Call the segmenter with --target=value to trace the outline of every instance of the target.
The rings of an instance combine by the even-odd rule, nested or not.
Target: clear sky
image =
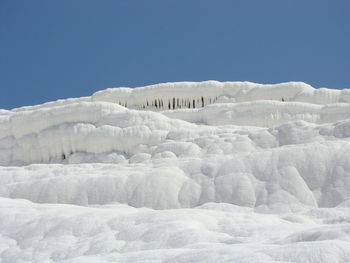
[[[304,81],[316,87],[326,87],[339,89],[350,88],[350,0],[344,0],[197,0],[39,0],[0,0],[0,108],[10,108],[41,103],[62,98],[87,96],[98,90],[120,86],[132,87],[171,81],[197,81],[213,79],[223,81],[250,81],[262,83],[274,83],[288,81]]]

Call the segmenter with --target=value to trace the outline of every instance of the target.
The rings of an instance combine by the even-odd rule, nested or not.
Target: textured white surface
[[[262,85],[251,83],[223,83],[211,81],[200,83],[166,83],[135,89],[110,89],[95,93],[92,97],[64,100],[0,112],[0,262],[275,262],[350,262],[350,94],[348,90],[314,89],[305,83],[285,83],[273,85]],[[130,108],[137,108],[147,99],[170,99],[171,96],[200,100],[203,95],[206,102],[216,97],[216,102],[203,108],[170,110],[148,107],[154,111],[128,109],[114,102],[124,99]]]

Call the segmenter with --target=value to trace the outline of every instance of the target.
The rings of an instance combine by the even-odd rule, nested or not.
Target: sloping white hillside
[[[227,82],[207,81],[198,83],[187,82],[159,84],[140,88],[115,88],[97,92],[90,97],[63,100],[9,110],[0,110],[0,262],[349,262],[350,256],[350,90],[315,89],[306,84],[296,82],[271,85],[264,85],[247,82]]]

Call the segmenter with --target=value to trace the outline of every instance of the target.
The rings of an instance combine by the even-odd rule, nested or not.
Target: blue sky
[[[304,81],[316,87],[326,87],[339,89],[350,88],[350,1],[346,0],[254,0],[197,0],[138,0],[59,0],[0,0],[0,108],[8,109],[25,105],[31,105],[62,98],[86,96],[98,90],[119,86],[128,86],[132,87],[171,81],[198,81],[212,79],[224,81],[250,81],[262,83],[274,83],[286,81]]]

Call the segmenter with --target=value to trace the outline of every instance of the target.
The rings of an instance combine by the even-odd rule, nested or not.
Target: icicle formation
[[[141,109],[151,109],[156,111],[163,110],[173,110],[186,108],[191,109],[199,108],[204,107],[209,104],[211,104],[217,102],[218,98],[219,97],[210,98],[212,97],[206,98],[202,96],[198,98],[183,98],[175,97],[169,98],[165,101],[167,101],[166,107],[164,107],[164,100],[161,98],[149,99],[145,99],[144,103],[140,104],[132,105],[132,108]],[[128,107],[128,101],[122,102],[120,100],[116,103],[125,107]]]
[[[147,86],[134,88],[112,88],[96,92],[91,96],[91,101],[101,101],[117,103],[132,109],[144,109],[157,111],[168,110],[201,108],[219,101],[225,103],[234,103],[252,101],[265,100],[282,101],[292,101],[317,104],[350,103],[350,89],[338,90],[324,89],[326,88],[316,89],[309,85],[301,82],[291,82],[275,84],[259,84],[248,82],[229,82],[205,81],[203,82],[186,82],[164,83]],[[84,98],[84,100],[89,100],[90,98]]]

